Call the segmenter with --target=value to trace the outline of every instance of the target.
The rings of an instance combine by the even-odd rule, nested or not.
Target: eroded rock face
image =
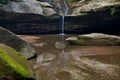
[[[119,4],[119,1],[113,2],[109,2],[110,4],[105,4],[105,5],[101,7],[100,5],[104,5],[102,4],[105,3],[110,0],[104,0],[100,1],[94,0],[86,0],[82,2],[75,2],[71,3],[69,7],[70,7],[69,12],[68,10],[68,15],[75,15],[73,16],[65,16],[65,33],[78,33],[82,34],[94,32],[97,32],[111,34],[120,34],[119,29],[119,24],[120,26],[119,20],[120,22],[120,15],[119,17],[120,11],[120,6],[118,5],[116,5]],[[57,15],[52,15],[54,12],[52,8],[56,8],[55,7],[54,5],[51,9],[51,7],[52,6],[45,2],[39,2],[39,3],[43,10],[43,14],[47,16],[47,15],[51,15],[53,16],[45,17],[40,15],[34,14],[20,14],[16,13],[4,12],[0,11],[0,25],[16,33],[29,34],[33,34],[33,33],[37,34],[44,33],[60,33],[61,21],[61,17]],[[92,1],[95,5],[98,4],[99,4],[98,6],[96,6],[92,7]],[[75,8],[76,9],[79,8],[81,9],[77,10],[74,12]],[[59,14],[59,9],[57,9],[58,11]],[[111,4],[117,4],[113,5]],[[32,0],[28,0],[30,1]],[[57,0],[53,0],[55,1]],[[116,0],[112,0],[114,1]],[[34,2],[33,0],[32,2]],[[115,26],[117,27],[114,27]]]
[[[71,6],[72,12],[71,10],[72,13],[70,14],[75,15],[80,15],[82,13],[86,13],[91,11],[95,11],[100,8],[104,8],[102,7],[113,5],[120,4],[120,1],[118,0],[81,0],[76,3],[72,5]]]
[[[0,42],[5,44],[15,49],[15,50],[19,52],[27,58],[27,59],[32,57],[35,56],[35,49],[33,45],[23,40],[18,37],[13,33],[8,30],[1,27],[0,28]]]
[[[50,16],[56,14],[57,14],[53,8],[53,6],[45,2],[40,2],[41,6],[43,10],[43,14],[46,16]]]
[[[3,6],[3,10],[5,11],[19,13],[30,13],[43,15],[47,16],[52,15],[57,13],[51,8],[51,7],[48,3],[36,1],[37,0],[24,0],[20,2],[10,1],[8,4],[4,5]]]
[[[40,66],[35,69],[36,71],[37,79],[40,80],[119,80],[120,78],[120,68],[119,57],[116,57],[115,63],[117,59],[118,64],[112,64],[110,63],[115,61],[110,59],[112,58],[111,57],[115,57],[114,55],[110,57],[109,56],[106,56],[106,58],[102,58],[102,59],[99,57],[104,57],[105,56],[101,56],[97,57],[98,56],[88,57],[83,57],[81,56],[80,58],[79,54],[75,53],[77,54],[63,53],[65,54],[61,53],[51,60],[52,61],[46,62],[42,61],[41,64],[38,65]],[[108,61],[107,64],[103,61]],[[117,54],[116,56],[118,56]]]
[[[66,41],[73,45],[80,45],[91,46],[89,45],[96,46],[94,45],[101,46],[110,46],[108,45],[113,46],[115,46],[120,45],[120,37],[118,36],[110,35],[99,33],[92,33],[90,34],[86,34],[80,35],[77,37],[73,37],[75,38],[71,37],[67,38]]]

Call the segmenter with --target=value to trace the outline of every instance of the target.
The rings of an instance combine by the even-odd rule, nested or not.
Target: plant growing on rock
[[[115,8],[111,8],[111,15],[113,15],[118,12],[120,11],[119,9]]]
[[[85,39],[83,38],[81,38],[76,41],[78,45],[79,44],[85,43]]]
[[[0,0],[0,3],[3,4],[7,4],[10,0]]]
[[[0,0],[0,4],[7,4],[11,1],[18,2],[24,1],[22,0]]]
[[[65,0],[69,3],[75,2],[80,0]]]
[[[3,78],[7,78],[5,80],[8,79],[11,80],[23,80],[29,78],[35,80],[33,78],[33,74],[31,70],[31,67],[28,65],[26,64],[28,64],[26,59],[19,53],[17,52],[13,49],[5,45],[1,44],[0,45],[0,78],[1,76],[0,80],[1,80],[2,77],[2,79],[3,80],[4,80]]]

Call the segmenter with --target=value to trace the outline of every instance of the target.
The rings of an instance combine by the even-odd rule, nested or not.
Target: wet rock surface
[[[116,66],[116,64],[112,64],[108,63],[107,64],[103,62],[95,60],[96,58],[97,57],[93,56],[95,58],[83,57],[79,57],[78,55],[72,54],[67,54],[65,53],[69,59],[68,58],[67,63],[65,63],[66,61],[64,61],[63,57],[58,57],[61,55],[58,55],[55,59],[50,62],[49,62],[46,64],[44,63],[39,66],[40,67],[36,69],[36,73],[38,80],[89,80],[87,79],[92,80],[119,80],[120,78],[120,64],[119,62]],[[111,55],[113,59],[114,57],[116,57]],[[110,58],[106,59],[109,60],[110,60]],[[117,59],[119,60],[118,57]],[[101,57],[100,55],[99,57]],[[102,57],[104,57],[103,55]],[[99,59],[98,57],[97,59]]]
[[[91,11],[96,11],[100,9],[101,8],[102,9],[103,8],[104,10],[104,7],[109,6],[120,4],[120,1],[118,0],[104,0],[100,1],[96,0],[81,0],[77,2],[76,1],[74,5],[74,2],[71,6],[72,11],[71,12],[72,15],[82,15],[83,12],[83,14]]]
[[[30,43],[23,40],[16,36],[15,34],[8,30],[1,27],[0,28],[0,42],[5,44],[13,48],[17,51],[21,53],[23,55],[28,59],[33,57],[34,55],[35,57],[35,50],[34,46]]]
[[[38,80],[119,80],[120,78],[120,61],[119,63],[120,58],[118,57],[120,57],[119,52],[120,54],[120,46],[74,46],[66,44],[65,53],[61,53],[62,51],[58,49],[55,48],[55,42],[59,41],[61,40],[61,36],[55,35],[40,35],[42,36],[37,36],[36,35],[37,39],[35,37],[28,40],[36,44],[42,43],[46,43],[46,45],[39,47],[38,54],[37,58],[31,61],[32,64],[36,73],[36,76]],[[74,35],[65,35],[66,38],[72,36],[76,36]],[[24,37],[25,39],[25,36],[21,36],[22,38]]]
[[[90,34],[86,34],[80,35],[76,37],[70,37],[66,39],[66,41],[73,45],[77,45],[90,46],[96,46],[94,45],[101,46],[117,46],[118,45],[119,47],[120,43],[120,37],[118,36],[111,35],[99,33],[92,33]]]
[[[82,2],[84,3],[79,2],[72,6],[75,6],[79,4],[84,4],[81,6],[76,6],[78,7],[73,8],[73,10],[76,8],[80,8],[80,12],[79,10],[77,10],[78,12],[73,13],[73,16],[72,13],[71,14],[72,16],[65,16],[65,33],[78,33],[82,34],[94,32],[104,33],[111,34],[120,34],[119,28],[120,24],[119,22],[120,20],[120,15],[119,17],[120,10],[119,1],[115,1],[117,2],[110,0],[101,1],[93,0],[94,1],[89,0],[88,3],[86,0]],[[18,13],[10,12],[0,11],[0,25],[16,33],[23,34],[33,34],[50,33],[60,33],[61,25],[61,19],[62,19],[59,15],[55,14],[51,14],[54,13],[54,12],[52,8],[49,8],[52,6],[47,3],[43,2],[39,2],[41,6],[43,6],[42,10],[43,9],[44,9],[43,12],[45,15],[50,14],[52,15],[50,16],[45,16],[36,14],[28,13],[27,14],[23,13],[22,14]],[[105,5],[101,5],[104,3],[105,3]],[[94,4],[91,3],[94,2]],[[86,8],[88,9],[83,9]],[[87,10],[89,11],[84,11]],[[92,4],[92,8],[91,6]],[[81,9],[82,6],[82,10]],[[106,4],[107,3],[109,4]],[[54,6],[53,7],[54,9]]]

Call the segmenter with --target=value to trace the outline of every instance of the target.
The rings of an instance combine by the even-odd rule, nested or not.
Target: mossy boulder
[[[33,77],[34,77],[33,72],[30,65],[29,65],[27,60],[26,60],[24,56],[23,56],[19,53],[13,49],[3,44],[0,44],[0,78],[6,78],[10,80],[20,80],[33,79],[34,80]]]
[[[78,36],[74,37],[70,37],[65,40],[72,45],[76,45],[89,46],[119,46],[120,44],[120,37],[118,36],[105,34],[99,33],[93,33],[89,34],[86,34],[80,35],[77,37]]]
[[[119,0],[100,0],[102,1],[94,0],[80,0],[82,1],[74,2],[71,4],[70,3],[70,7],[71,13],[69,14],[76,15],[80,15],[81,14],[82,16],[82,13],[88,13],[92,11],[99,11],[99,9],[100,9],[103,8],[101,9],[106,9],[106,6],[108,10],[109,7],[116,6],[116,8],[118,4],[119,6],[120,2]]]
[[[28,59],[34,56],[35,56],[35,49],[33,45],[21,39],[15,35],[15,34],[8,30],[4,28],[0,27],[0,42],[5,44],[13,48],[17,51],[21,53],[23,54],[21,55],[23,55]]]
[[[1,10],[3,11],[17,13],[22,13],[33,14],[37,14],[46,16],[50,16],[56,14],[56,13],[53,9],[51,5],[45,2],[40,2],[36,0],[1,0],[0,3],[2,9]]]

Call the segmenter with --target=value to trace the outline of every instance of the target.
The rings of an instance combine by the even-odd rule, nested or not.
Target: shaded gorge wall
[[[61,33],[61,25],[62,17],[58,15],[53,15],[48,17],[34,14],[22,14],[16,13],[4,12],[0,12],[0,26],[4,27],[14,32],[14,33],[21,34],[56,34]],[[120,11],[119,11],[113,15],[110,14],[110,8],[105,9],[107,10],[93,11],[92,11],[85,15],[71,16],[65,16],[65,34],[73,34],[73,33],[77,34],[90,33],[97,32],[111,34],[120,34],[119,28],[120,26]],[[120,8],[119,6],[118,8]]]

